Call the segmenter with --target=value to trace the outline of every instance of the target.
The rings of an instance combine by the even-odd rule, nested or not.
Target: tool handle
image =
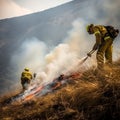
[[[88,53],[92,55],[96,50],[92,50]]]

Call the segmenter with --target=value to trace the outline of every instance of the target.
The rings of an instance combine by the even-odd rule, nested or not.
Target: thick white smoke
[[[32,72],[36,72],[36,70],[41,69],[45,68],[44,67],[44,57],[46,53],[47,48],[44,42],[41,41],[36,38],[30,38],[32,39],[28,39],[23,42],[18,49],[13,55],[11,61],[12,65],[15,66],[16,70],[16,73],[15,74],[17,79],[20,79],[21,72],[23,71],[25,67],[28,67],[31,71]]]
[[[85,23],[81,20],[77,20],[73,22],[73,29],[69,32],[67,37],[63,41],[63,43],[62,43],[57,46],[45,56],[45,60],[44,60],[46,65],[44,71],[40,72],[38,69],[38,72],[37,79],[43,82],[45,81],[46,82],[52,81],[56,76],[57,78],[60,74],[64,73],[66,74],[72,70],[76,70],[78,69],[76,68],[81,66],[76,66],[82,57],[86,56],[86,54],[90,49],[89,45],[91,44],[87,42],[87,38],[85,28]],[[92,65],[93,65],[93,60],[89,65],[90,60],[86,65],[88,67]],[[94,59],[90,59],[92,60]],[[82,68],[81,70],[83,70]]]
[[[86,24],[81,20],[77,20],[73,22],[73,26],[72,30],[69,31],[68,36],[64,39],[62,43],[54,47],[54,49],[49,52],[47,52],[47,45],[36,38],[29,39],[24,42],[19,49],[19,51],[16,51],[12,58],[12,63],[15,64],[18,69],[16,73],[19,73],[18,77],[20,77],[20,74],[24,68],[24,67],[28,67],[33,73],[35,72],[37,73],[37,77],[36,79],[40,82],[47,82],[51,81],[56,77],[63,73],[63,74],[69,72],[67,71],[73,70],[73,68],[77,70],[77,68],[74,68],[82,57],[86,56],[87,52],[92,48],[89,47],[91,42],[92,45],[92,39],[90,43],[89,43],[87,39],[88,39],[86,34],[85,27]],[[93,65],[88,63],[87,66],[91,65]]]
[[[12,59],[13,63],[17,65],[19,70],[16,72],[21,73],[24,67],[28,67],[30,68],[32,72],[36,72],[37,74],[37,80],[40,82],[46,82],[51,81],[56,77],[63,73],[66,73],[73,69],[73,68],[77,70],[76,66],[79,61],[82,57],[86,56],[87,52],[89,52],[92,48],[95,42],[95,40],[94,36],[90,35],[87,34],[86,29],[86,25],[91,23],[98,24],[109,25],[113,25],[118,26],[118,19],[116,18],[118,14],[116,6],[120,7],[118,6],[120,5],[115,3],[120,3],[116,0],[115,1],[117,2],[113,2],[110,0],[105,0],[107,1],[102,0],[102,2],[100,1],[92,0],[91,2],[87,1],[82,5],[86,6],[81,10],[83,13],[83,20],[75,20],[73,23],[73,27],[69,32],[67,36],[63,41],[62,43],[56,46],[54,46],[54,49],[48,52],[47,53],[48,48],[46,44],[46,43],[40,41],[35,38],[30,39],[25,41],[20,48],[19,52],[15,53]],[[113,60],[117,60],[119,56],[119,41],[115,41],[113,45]],[[94,53],[93,57],[88,59],[84,65],[84,68],[89,67],[93,65],[96,65],[95,59],[95,55]],[[110,2],[111,3],[113,4],[111,6]],[[115,13],[111,15],[111,13]]]

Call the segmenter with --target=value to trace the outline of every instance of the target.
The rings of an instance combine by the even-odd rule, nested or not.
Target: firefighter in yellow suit
[[[97,60],[97,70],[103,70],[104,66],[104,57],[106,61],[105,63],[109,66],[113,65],[112,64],[112,50],[113,38],[111,38],[107,31],[107,30],[104,26],[100,25],[93,26],[95,25],[91,24],[87,26],[87,32],[90,34],[94,34],[96,38],[96,42],[93,47],[92,50],[92,51],[96,51],[97,50],[96,58]],[[90,52],[86,55],[91,56],[91,52]]]
[[[31,80],[33,77],[32,78],[32,73],[30,72],[28,68],[25,68],[21,75],[21,83],[24,91],[26,89],[25,84],[30,84]]]

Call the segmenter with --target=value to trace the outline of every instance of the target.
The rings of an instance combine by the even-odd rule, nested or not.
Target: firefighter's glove
[[[88,55],[86,56],[91,57],[92,56],[90,52],[86,54]]]

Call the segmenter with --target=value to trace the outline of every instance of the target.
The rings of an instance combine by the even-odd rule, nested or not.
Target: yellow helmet
[[[87,32],[89,32],[91,27],[95,25],[91,24],[89,25],[87,25],[86,28]]]
[[[29,68],[26,68],[23,70],[28,71],[29,71]]]

